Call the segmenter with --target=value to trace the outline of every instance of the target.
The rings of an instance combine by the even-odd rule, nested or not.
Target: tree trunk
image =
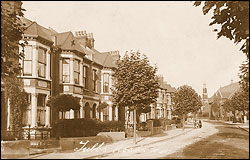
[[[185,118],[185,114],[183,114],[183,132],[184,130]]]
[[[127,128],[129,128],[129,124],[130,112],[130,107],[129,110],[127,122]],[[125,110],[125,112],[126,112],[126,111]]]
[[[136,109],[134,109],[134,119],[133,117],[134,123],[134,144],[136,144]]]

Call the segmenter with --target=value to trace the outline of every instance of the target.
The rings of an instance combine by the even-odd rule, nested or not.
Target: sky
[[[230,84],[232,79],[234,83],[238,81],[239,65],[247,58],[240,50],[241,44],[236,45],[230,40],[223,37],[217,40],[217,34],[213,32],[214,26],[209,26],[212,15],[212,11],[207,15],[203,16],[202,7],[194,7],[192,1],[93,1],[23,1],[24,15],[27,18],[45,27],[51,27],[58,32],[77,31],[81,31],[85,30],[89,33],[93,33],[95,41],[95,48],[101,52],[118,50],[122,56],[127,51],[140,51],[149,58],[151,65],[157,64],[158,70],[157,74],[163,75],[165,81],[173,87],[177,88],[183,85],[190,85],[200,95],[202,95],[203,82],[205,83],[208,91],[208,97],[210,97],[221,87]]]

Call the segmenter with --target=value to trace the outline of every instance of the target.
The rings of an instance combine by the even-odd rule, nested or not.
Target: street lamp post
[[[136,145],[136,109],[134,107],[134,119],[133,117],[134,121],[134,142]]]

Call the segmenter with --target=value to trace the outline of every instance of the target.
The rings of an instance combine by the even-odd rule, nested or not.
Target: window
[[[32,73],[32,47],[30,46],[25,46],[24,50],[24,54],[25,56],[23,60],[23,75],[30,75],[31,77]]]
[[[44,94],[38,94],[37,103],[37,122],[38,126],[44,126],[45,124],[45,99],[46,95]]]
[[[23,113],[23,122],[21,123],[25,126],[29,126],[27,125],[31,124],[30,118],[31,114],[31,104],[30,106],[31,102],[31,95],[32,94],[28,93],[25,98],[27,99],[29,105],[28,106]]]
[[[108,93],[109,93],[109,74],[107,73],[104,74],[103,83],[103,92]]]
[[[88,73],[87,75],[88,71],[88,67],[87,66],[83,66],[83,85],[86,90],[87,88],[87,84],[88,86],[87,81],[87,77]]]
[[[74,82],[75,84],[79,84],[80,68],[80,66],[79,62],[80,64],[79,60],[74,60]]]
[[[103,121],[105,121],[109,120],[108,117],[108,107],[106,107],[102,109],[103,115]]]
[[[44,49],[39,48],[38,51],[38,76],[41,77],[45,78],[46,70],[46,53]]]
[[[97,92],[97,70],[94,69],[93,72],[93,78],[92,76],[93,82],[93,91]]]
[[[68,58],[66,58],[62,60],[63,68],[63,83],[69,83],[70,81],[70,65],[69,67],[70,59]]]

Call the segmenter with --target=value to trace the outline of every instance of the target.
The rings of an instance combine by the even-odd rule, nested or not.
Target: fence
[[[1,130],[1,140],[9,141],[10,140],[45,140],[49,138],[50,138],[51,132],[51,130],[49,129],[44,129],[30,128],[30,127],[27,129],[23,129],[18,131],[16,130]]]

